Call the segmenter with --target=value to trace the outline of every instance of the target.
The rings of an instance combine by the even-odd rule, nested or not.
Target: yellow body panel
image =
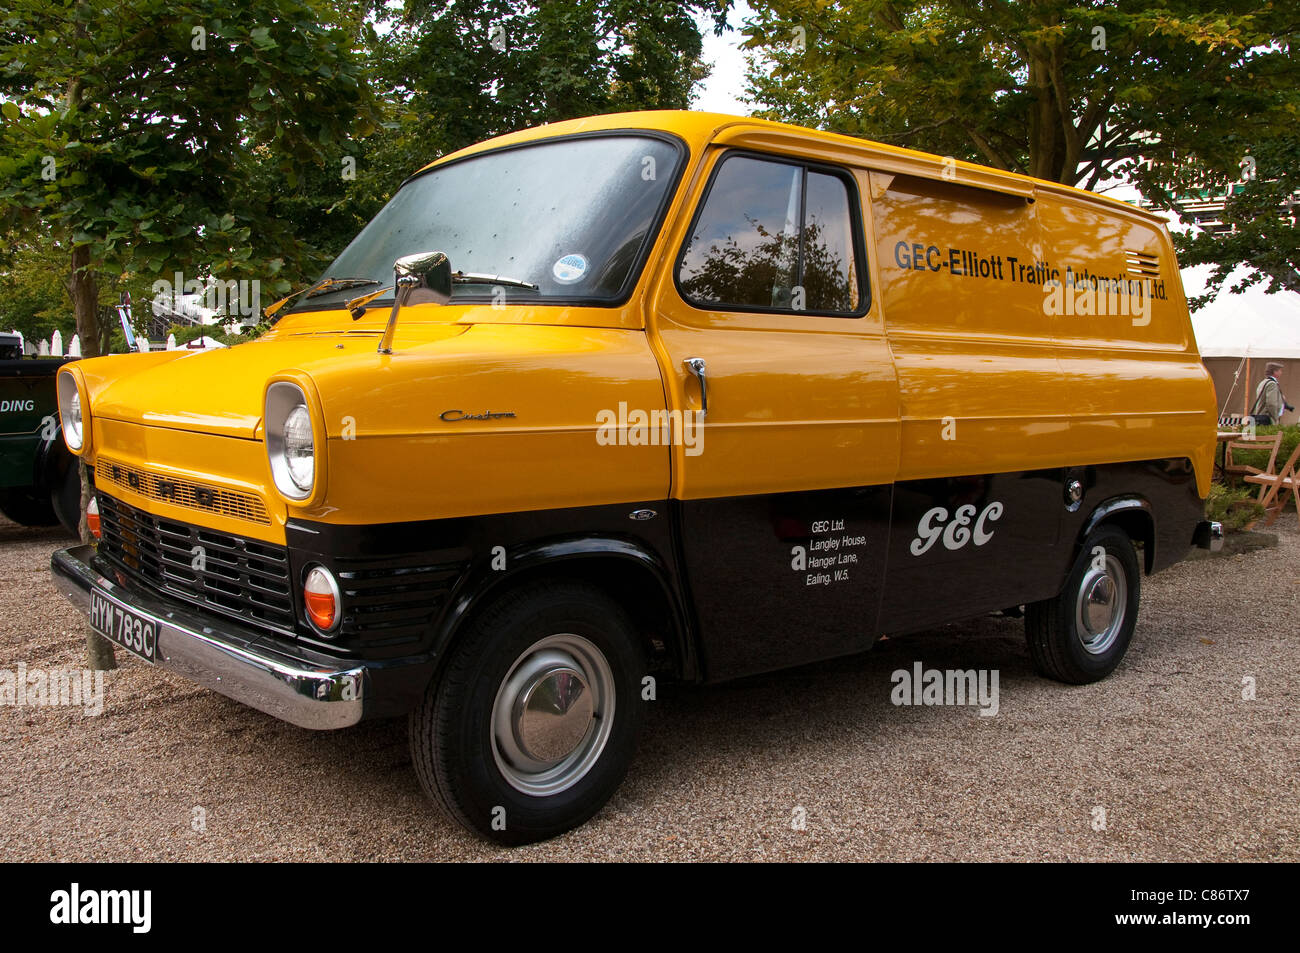
[[[822,317],[814,315],[701,310],[684,301],[674,284],[673,255],[667,255],[659,266],[651,296],[651,341],[668,373],[670,407],[695,410],[701,406],[698,385],[683,371],[683,359],[698,355],[707,359],[709,403],[703,452],[691,458],[682,447],[674,447],[673,498],[694,500],[741,495],[886,484],[897,478],[899,434],[897,388],[879,305],[873,302],[867,314],[858,318]],[[688,188],[686,209],[693,210],[705,193],[708,174],[723,151],[712,149]],[[690,210],[668,226],[668,249],[675,250],[685,241],[691,224]]]
[[[1033,203],[955,182],[871,173],[876,269],[900,383],[903,426],[901,479],[1179,457],[1193,460],[1202,496],[1209,490],[1216,413],[1209,378],[1196,352],[1185,301],[1167,233],[1142,212],[1104,208],[1090,198],[1047,195]],[[1065,314],[1064,296],[1049,308],[1041,275],[1047,269],[1142,279],[1127,264],[1128,249],[1150,255],[1161,264],[1147,314]],[[1137,312],[1139,303],[1130,296],[1128,311]]]
[[[97,487],[130,505],[175,521],[207,526],[211,529],[283,544],[287,509],[270,487],[265,448],[260,440],[242,439],[150,426],[102,418],[94,420],[94,440],[100,449],[95,460]],[[170,502],[157,492],[157,481],[149,476],[182,483],[191,483],[215,491],[251,496],[262,502],[266,520],[227,517],[209,507],[188,506]],[[116,463],[124,469],[117,480],[103,472]],[[132,471],[145,479],[129,480]]]
[[[1215,415],[1210,381],[1198,358],[1169,237],[1157,219],[1122,203],[1033,179],[827,133],[755,120],[699,113],[651,112],[578,119],[505,136],[441,159],[563,135],[614,129],[655,129],[676,135],[687,145],[686,168],[630,299],[617,307],[421,305],[402,310],[391,356],[375,353],[390,309],[373,306],[357,321],[344,310],[289,314],[261,340],[216,353],[131,355],[81,361],[93,427],[88,456],[263,499],[267,522],[201,511],[115,485],[106,489],[151,513],[279,543],[292,516],[339,524],[365,524],[663,499],[689,499],[878,484],[902,480],[1172,457],[1191,458],[1202,495],[1209,489]],[[714,162],[731,147],[837,164],[855,177],[862,202],[871,308],[857,319],[699,311],[681,300],[673,270]],[[1110,275],[1132,267],[1129,252],[1138,253],[1164,290],[1145,325],[1123,318],[1048,314],[1042,282],[954,275],[951,249],[1024,262],[1043,260]],[[285,373],[310,383],[324,415],[327,481],[319,502],[306,507],[285,503],[272,487],[261,428],[267,381]],[[699,389],[681,362],[701,351],[709,354],[710,408],[700,455],[661,445],[608,446],[599,439],[601,414],[629,409],[698,409]]]
[[[617,411],[620,400],[632,407],[661,407],[664,394],[658,370],[641,333],[603,328],[478,325],[435,345],[402,345],[400,334],[393,356],[366,353],[303,364],[322,396],[329,438],[330,488],[324,503],[301,514],[312,519],[343,523],[374,523],[661,499],[667,494],[669,460],[666,446],[606,446],[598,442],[600,412]],[[491,413],[514,415],[476,421],[469,416]],[[355,436],[343,436],[349,424],[355,428]]]

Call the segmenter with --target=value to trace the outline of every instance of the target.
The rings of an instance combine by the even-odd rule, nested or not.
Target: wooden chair
[[[1268,515],[1264,525],[1271,525],[1277,518],[1286,504],[1286,498],[1288,491],[1296,503],[1298,519],[1300,516],[1300,443],[1277,473],[1263,473],[1247,474],[1244,478],[1245,482],[1261,485],[1260,503],[1265,507]]]
[[[1253,475],[1275,475],[1276,460],[1284,433],[1280,432],[1269,435],[1256,435],[1244,434],[1226,444],[1224,463],[1222,470],[1225,475],[1233,477],[1249,477]],[[1263,469],[1234,460],[1234,451],[1262,451],[1269,451],[1266,465]],[[1261,488],[1261,500],[1265,491]]]

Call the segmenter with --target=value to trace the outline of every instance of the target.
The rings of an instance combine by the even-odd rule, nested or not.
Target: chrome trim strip
[[[89,615],[92,587],[98,587],[134,611],[153,620],[157,624],[159,667],[174,671],[205,687],[285,721],[308,729],[323,730],[347,727],[361,720],[368,676],[365,666],[354,664],[314,665],[290,657],[265,642],[263,634],[220,620],[220,631],[208,623],[219,620],[191,613],[104,577],[91,563],[95,548],[85,545],[53,553],[50,572],[58,590],[83,613]]]
[[[101,455],[94,468],[97,484],[109,484],[153,502],[167,504],[197,512],[269,526],[271,522],[264,499],[255,492],[185,475],[172,475],[145,467],[118,461]],[[202,502],[205,493],[209,502]],[[138,483],[130,482],[133,475]]]

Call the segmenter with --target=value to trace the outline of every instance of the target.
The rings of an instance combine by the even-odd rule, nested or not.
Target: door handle
[[[707,382],[706,363],[704,359],[697,357],[688,357],[683,362],[689,371],[699,380],[701,395],[701,417],[706,417],[708,408],[707,393]]]

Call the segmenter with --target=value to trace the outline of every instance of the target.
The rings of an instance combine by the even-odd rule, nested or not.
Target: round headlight
[[[79,392],[74,391],[69,405],[67,418],[64,423],[65,438],[74,449],[79,449],[83,441],[83,423],[81,405],[81,400]]]
[[[280,381],[267,388],[265,410],[266,446],[275,487],[282,496],[291,501],[304,501],[310,498],[315,488],[317,474],[315,454],[315,437],[311,415],[304,391],[294,383]]]
[[[294,485],[304,493],[310,492],[314,481],[314,443],[310,415],[305,405],[298,405],[289,414],[284,423],[283,436],[283,451],[287,472]]]
[[[78,453],[83,447],[85,438],[83,411],[80,392],[76,380],[71,373],[60,373],[57,382],[58,401],[63,437],[70,450]]]

